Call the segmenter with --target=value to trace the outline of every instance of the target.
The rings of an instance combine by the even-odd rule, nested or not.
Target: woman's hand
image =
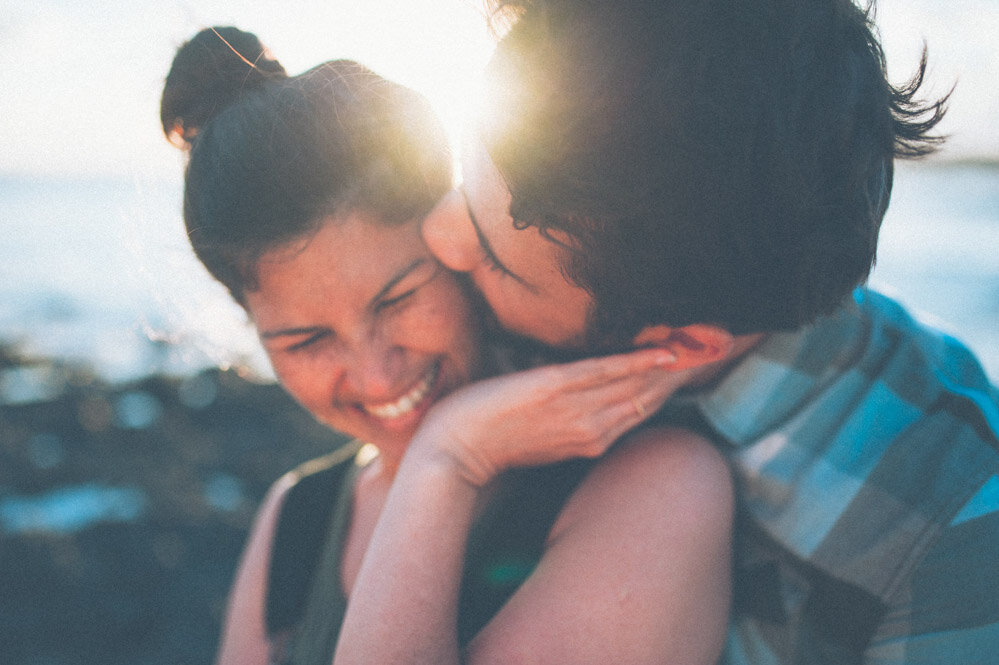
[[[690,371],[669,371],[674,357],[665,349],[644,349],[628,353],[536,368],[485,380],[460,389],[440,402],[429,412],[410,445],[412,454],[427,453],[441,456],[449,464],[453,464],[464,479],[472,485],[480,487],[509,467],[545,464],[577,457],[595,457],[603,454],[613,442],[657,410],[674,391],[690,379]]]

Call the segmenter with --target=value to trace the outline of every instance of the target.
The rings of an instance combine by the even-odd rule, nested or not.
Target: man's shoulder
[[[748,516],[784,549],[813,569],[882,597],[910,572],[936,538],[999,469],[999,408],[995,391],[978,362],[958,341],[920,323],[892,300],[865,291],[839,312],[810,328],[773,339],[747,359],[736,384],[724,386],[704,401],[709,418],[729,444],[728,452],[739,480],[740,498]]]
[[[952,334],[926,323],[892,299],[866,289],[856,292],[857,309],[865,322],[866,338],[864,349],[851,369],[866,377],[871,382],[870,399],[882,399],[878,392],[889,392],[894,408],[916,410],[925,417],[948,422],[955,428],[972,428],[972,435],[999,452],[999,394],[979,360],[969,348]]]
[[[877,403],[884,414],[887,410],[926,413],[946,407],[953,418],[973,420],[985,439],[995,440],[999,431],[999,395],[978,360],[959,340],[918,320],[896,301],[866,289],[859,289],[837,311],[799,330],[768,335],[765,341],[744,355],[720,383],[697,398],[702,412],[724,436],[737,442],[752,440],[778,427],[804,410],[819,411],[831,418],[846,418],[858,404],[870,401]]]

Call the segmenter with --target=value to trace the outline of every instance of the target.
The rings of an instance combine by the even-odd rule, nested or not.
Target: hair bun
[[[274,59],[256,36],[233,27],[212,27],[201,31],[178,49],[165,82],[161,103],[161,119],[164,133],[171,142],[187,148],[200,127],[222,110],[237,100],[246,92],[263,86],[267,81],[287,76],[283,66]]]

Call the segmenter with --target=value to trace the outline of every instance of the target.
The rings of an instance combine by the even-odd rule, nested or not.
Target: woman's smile
[[[391,427],[406,415],[423,411],[432,404],[435,391],[440,373],[441,361],[437,360],[427,371],[406,393],[396,400],[379,404],[362,404],[361,408],[369,414],[382,420],[385,425]]]

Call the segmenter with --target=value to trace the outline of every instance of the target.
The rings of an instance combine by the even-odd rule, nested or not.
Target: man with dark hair
[[[670,349],[680,369],[699,369],[657,416],[694,427],[714,440],[733,465],[739,501],[735,561],[736,596],[724,663],[986,663],[999,649],[999,397],[976,360],[960,343],[913,320],[900,306],[863,286],[875,258],[878,232],[891,192],[894,159],[928,155],[940,140],[930,133],[944,114],[946,98],[928,103],[918,100],[926,59],[910,83],[892,87],[870,14],[847,0],[577,0],[501,3],[496,15],[512,20],[487,71],[492,107],[463,152],[464,185],[441,202],[424,223],[424,238],[444,265],[469,274],[505,328],[548,345],[594,353],[652,344]]]

